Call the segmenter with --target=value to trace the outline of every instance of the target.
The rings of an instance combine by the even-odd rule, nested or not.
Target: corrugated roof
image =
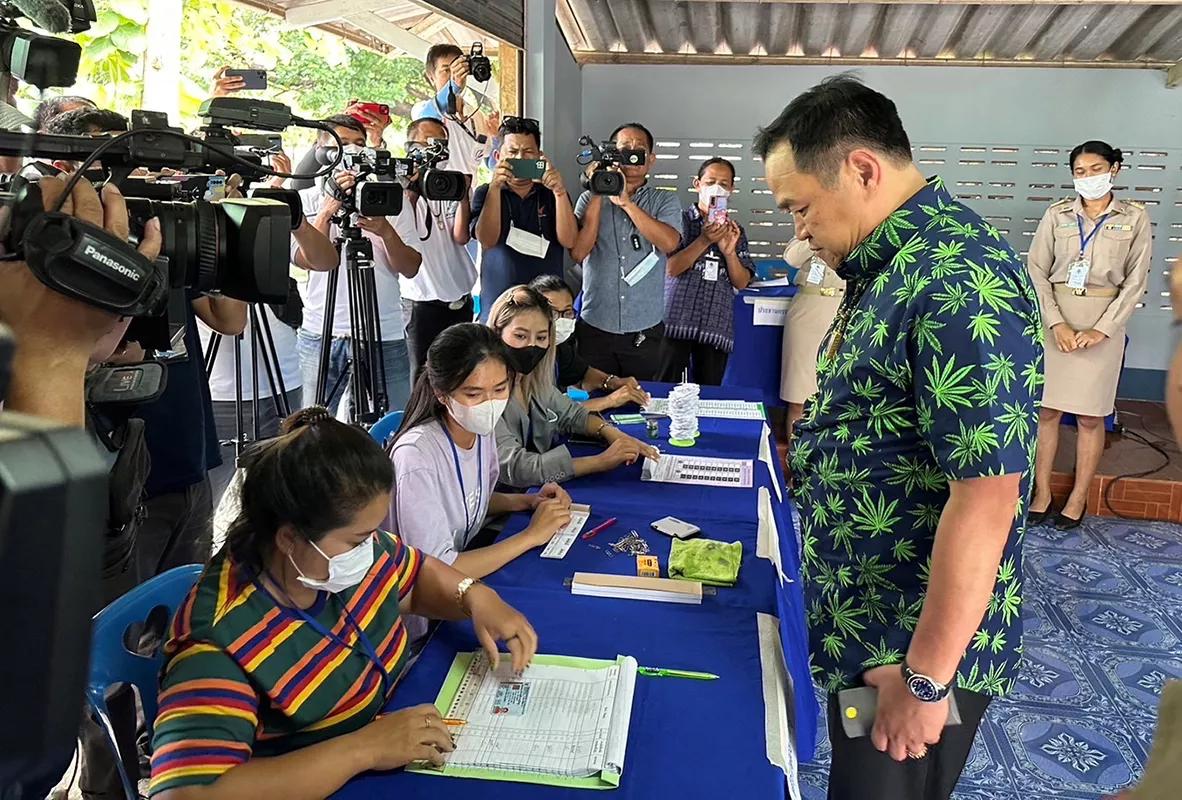
[[[1159,67],[1182,61],[1182,5],[1084,2],[1056,3],[1039,0],[1018,4],[947,2],[915,3],[809,2],[718,2],[694,0],[558,0],[558,22],[576,58],[582,63],[712,61],[747,63],[955,63]]]

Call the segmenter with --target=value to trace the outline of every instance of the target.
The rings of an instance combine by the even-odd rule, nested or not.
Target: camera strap
[[[49,288],[107,311],[125,316],[143,316],[158,309],[168,289],[164,270],[132,248],[124,241],[98,227],[58,212],[47,212],[38,216],[28,225],[22,238],[23,257],[34,275]]]

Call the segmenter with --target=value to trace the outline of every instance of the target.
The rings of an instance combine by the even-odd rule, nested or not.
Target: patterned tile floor
[[[1159,695],[1167,679],[1182,679],[1182,526],[1164,523],[1090,518],[1077,530],[1062,532],[1049,527],[1032,528],[1027,534],[1025,554],[1025,632],[1023,667],[1015,694],[991,706],[953,800],[1097,800],[1131,783],[1141,772],[1151,745]],[[802,790],[805,800],[825,799],[829,758],[828,740],[823,735],[816,762],[802,768]]]

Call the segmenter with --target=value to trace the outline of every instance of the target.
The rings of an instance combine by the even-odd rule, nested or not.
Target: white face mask
[[[308,588],[338,593],[358,585],[364,578],[374,563],[373,540],[372,536],[357,546],[337,556],[329,557],[313,542],[312,545],[328,562],[329,567],[327,580],[312,579],[305,576],[289,552],[289,559],[299,574],[298,581]]]
[[[1113,189],[1113,177],[1111,173],[1107,173],[1074,179],[1074,186],[1077,192],[1086,200],[1097,200],[1103,198]]]
[[[725,187],[720,184],[702,185],[699,190],[699,201],[702,206],[709,207],[711,199],[715,197],[729,197],[730,193]]]
[[[556,344],[561,344],[568,340],[575,330],[576,324],[576,320],[563,317],[555,319],[555,334]]]
[[[446,404],[451,414],[458,424],[469,432],[482,436],[491,434],[505,411],[508,399],[495,399],[486,401],[473,406],[464,405],[453,398],[449,398]]]

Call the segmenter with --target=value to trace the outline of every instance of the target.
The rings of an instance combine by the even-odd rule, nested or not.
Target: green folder
[[[448,765],[437,767],[421,762],[414,762],[406,768],[408,772],[464,778],[517,782],[581,789],[611,789],[619,787],[620,774],[609,769],[587,777],[569,777],[543,773],[514,770],[500,770]],[[457,653],[435,702],[436,708],[446,717],[463,683],[472,662],[477,653]],[[536,655],[531,664],[558,666],[590,671],[600,670],[614,666],[623,666],[627,658],[621,655],[614,660],[607,660],[548,655]],[[459,727],[454,730],[457,737],[462,736],[465,728]],[[507,654],[502,654],[502,659],[508,658]]]

